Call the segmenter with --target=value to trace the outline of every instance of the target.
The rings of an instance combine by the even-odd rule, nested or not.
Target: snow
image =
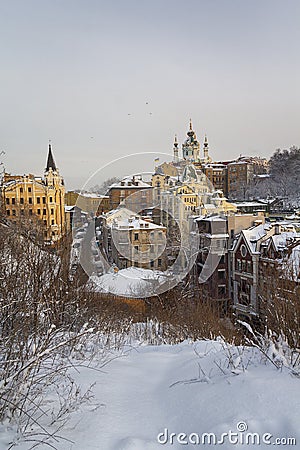
[[[114,272],[105,274],[99,277],[95,276],[90,277],[90,281],[96,292],[109,293],[116,295],[131,297],[141,296],[143,299],[147,293],[152,294],[153,288],[161,282],[165,282],[165,276],[163,272],[134,267],[130,267]],[[152,281],[156,285],[152,286]]]
[[[241,230],[247,242],[250,249],[254,252],[258,250],[257,247],[257,242],[262,238],[266,236],[268,230],[271,228],[270,224],[261,224],[259,225],[245,230]]]
[[[123,206],[121,207],[117,207],[119,208],[110,211],[104,215],[106,219],[106,224],[109,224],[115,220],[125,220],[137,214]]]
[[[275,235],[270,238],[274,241],[274,245],[277,251],[280,248],[286,247],[287,246],[289,242],[288,243],[289,240],[293,241],[300,238],[300,234],[295,232],[282,232],[278,235]],[[299,244],[300,246],[300,242],[299,240]]]
[[[285,449],[299,448],[300,396],[299,379],[293,376],[286,370],[278,370],[268,361],[264,360],[257,349],[248,347],[236,347],[225,344],[221,341],[199,341],[195,343],[184,342],[176,345],[146,346],[135,345],[113,358],[103,371],[95,371],[84,366],[72,374],[85,390],[94,383],[94,398],[90,406],[84,405],[72,415],[70,422],[60,431],[60,435],[69,440],[53,441],[52,444],[59,450],[146,450],[194,448],[211,448],[211,445],[185,445],[178,442],[179,433],[192,434],[214,433],[219,440],[222,433],[237,432],[237,428],[247,427],[247,431],[240,431],[238,435],[239,440],[248,433],[257,433],[261,439],[264,434],[271,433],[270,443],[274,442],[275,438],[288,437],[295,438],[299,446],[283,445]],[[220,448],[229,449],[268,449],[271,445],[263,444],[230,444],[225,437],[225,442]],[[0,450],[7,449],[9,441],[12,437],[12,430],[3,425],[0,440]],[[15,449],[28,450],[31,445],[21,442]],[[158,443],[159,433],[162,443],[167,435],[169,441],[165,444]],[[170,433],[175,433],[172,445],[170,441]]]
[[[143,229],[162,230],[166,230],[166,228],[162,226],[157,225],[151,222],[144,220],[139,217],[135,216],[133,216],[125,219],[116,219],[114,223],[113,221],[111,224],[113,228],[126,229],[134,229],[138,230]]]
[[[122,181],[115,183],[110,186],[110,189],[116,189],[114,188],[121,189],[133,189],[142,188],[146,189],[148,188],[152,188],[152,186],[140,179],[135,178],[134,180],[130,177],[124,177]]]
[[[79,195],[82,197],[89,198],[100,199],[109,198],[109,196],[105,195],[95,194],[97,193],[90,192],[84,191],[86,192],[79,192]]]

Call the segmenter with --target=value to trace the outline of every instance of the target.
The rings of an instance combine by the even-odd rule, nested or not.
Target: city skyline
[[[299,145],[299,44],[300,38],[299,23],[300,4],[296,1],[255,1],[250,3],[233,1],[164,1],[140,2],[132,0],[125,2],[80,1],[46,2],[3,1],[0,10],[2,68],[0,75],[1,84],[0,149],[5,151],[4,161],[7,172],[42,174],[46,162],[48,139],[52,141],[54,156],[68,189],[80,188],[96,169],[128,154],[146,152],[169,153],[171,160],[173,141],[176,133],[181,144],[185,138],[190,117],[200,144],[207,133],[212,157],[216,160],[233,159],[241,154],[270,157],[276,149]],[[129,173],[147,168],[132,167],[132,163],[123,169]]]

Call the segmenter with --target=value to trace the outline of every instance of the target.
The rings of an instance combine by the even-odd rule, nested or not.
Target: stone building
[[[202,297],[219,303],[221,309],[226,310],[228,307],[229,296],[228,289],[228,246],[229,238],[226,218],[218,216],[211,216],[213,217],[201,218],[196,219],[200,239],[199,244],[199,251],[197,259],[197,275]]]
[[[152,223],[150,219],[145,219],[124,207],[121,207],[103,216],[101,228],[101,234],[100,247],[105,255],[110,264],[115,264],[120,270],[132,266],[149,269],[166,270],[166,228]]]
[[[288,269],[290,260],[292,266],[295,271],[296,282],[299,283],[300,268],[299,266],[300,258],[296,258],[296,262],[291,259],[300,249],[300,234],[296,232],[294,226],[286,223],[281,224],[279,223],[272,224],[268,223],[255,226],[241,232],[230,251],[232,285],[231,286],[231,295],[233,306],[238,316],[243,319],[255,320],[260,314],[260,303],[259,286],[265,274],[263,268],[272,266],[274,269],[276,265],[286,263],[286,269],[283,274],[282,279],[290,276]]]
[[[90,192],[74,191],[68,191],[65,196],[66,205],[71,206],[77,206],[80,210],[85,212],[92,216],[101,214],[109,211],[109,196],[105,195],[99,195],[95,193]]]
[[[51,144],[49,144],[48,154],[44,177],[37,177],[32,174],[24,175],[13,175],[5,173],[3,179],[3,183],[1,187],[1,194],[2,202],[7,218],[13,221],[21,220],[24,215],[33,216],[39,219],[44,228],[44,236],[46,241],[53,242],[60,239],[65,230],[65,190],[64,181],[55,163],[52,151]]]
[[[140,210],[144,209],[151,203],[152,187],[151,185],[145,182],[140,178],[136,176],[127,177],[117,183],[115,183],[110,187],[108,192],[109,200],[109,210],[112,210],[118,207],[120,203],[129,197],[133,194],[140,192],[139,200],[141,204],[140,206]],[[128,199],[127,204],[131,203]]]
[[[262,212],[255,214],[238,214],[230,213],[226,215],[214,215],[210,217],[206,217],[200,216],[194,219],[197,225],[197,229],[199,234],[199,250],[196,265],[196,272],[197,280],[195,284],[201,293],[201,297],[213,300],[218,303],[221,309],[226,310],[232,303],[232,298],[231,293],[233,289],[232,274],[230,254],[230,250],[236,236],[249,227],[257,226],[265,223],[265,218]]]

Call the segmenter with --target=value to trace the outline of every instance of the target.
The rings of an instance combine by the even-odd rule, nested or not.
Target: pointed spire
[[[174,162],[178,162],[179,160],[179,156],[178,145],[177,136],[175,133],[174,145],[173,149],[174,155]]]
[[[50,168],[54,171],[56,171],[57,170],[54,159],[52,152],[52,149],[51,142],[49,139],[48,154],[47,163],[46,167],[46,171],[48,172]]]
[[[204,161],[205,163],[210,162],[211,162],[211,159],[209,155],[209,146],[208,142],[207,135],[205,135],[204,140],[203,148],[204,156]]]
[[[190,121],[189,128],[191,132],[192,130],[192,121],[190,117]]]

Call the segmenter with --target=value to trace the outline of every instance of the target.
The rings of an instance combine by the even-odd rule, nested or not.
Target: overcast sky
[[[0,150],[5,150],[5,168],[12,173],[29,173],[42,174],[46,163],[48,139],[52,140],[54,156],[69,189],[81,186],[97,168],[116,158],[137,152],[156,152],[171,153],[175,132],[181,145],[186,133],[190,116],[198,138],[201,142],[207,133],[213,158],[217,160],[234,158],[241,154],[270,156],[274,150],[300,144],[300,57],[300,0],[119,0],[0,0]],[[124,160],[124,171],[140,170]]]

